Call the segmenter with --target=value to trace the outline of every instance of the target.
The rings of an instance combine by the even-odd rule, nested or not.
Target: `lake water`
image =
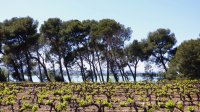
[[[149,80],[156,81],[160,78],[158,77],[154,77],[153,79],[145,78],[142,76],[137,76],[136,79],[136,81],[140,81]],[[74,75],[70,76],[73,82],[82,82],[82,78],[81,75]],[[37,76],[33,76],[33,82],[40,82]],[[131,82],[132,81],[133,82],[134,81],[132,76],[128,76],[129,81]],[[110,76],[111,81],[114,81],[114,77],[112,76]],[[66,82],[68,82],[68,80],[67,76],[64,76]],[[119,82],[122,82],[122,77],[119,77]],[[103,78],[104,76],[104,80],[108,79],[106,78],[108,77],[104,75]],[[97,82],[100,82],[98,77]]]

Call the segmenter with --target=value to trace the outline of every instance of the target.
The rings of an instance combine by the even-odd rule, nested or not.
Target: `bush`
[[[5,70],[0,69],[0,82],[6,82],[7,80],[7,79],[6,75]]]
[[[61,76],[56,75],[54,78],[55,81],[58,82],[63,82],[63,81]]]
[[[197,40],[190,40],[183,42],[178,48],[175,57],[170,61],[169,68],[168,72],[172,73],[177,77],[184,78],[182,77],[189,79],[200,79],[200,61],[200,39],[195,39]]]

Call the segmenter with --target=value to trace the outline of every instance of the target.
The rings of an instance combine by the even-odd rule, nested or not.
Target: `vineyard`
[[[179,81],[176,80],[172,81],[167,81],[149,82],[127,83],[113,83],[111,82],[103,84],[86,82],[82,83],[54,83],[56,82],[48,83],[0,83],[0,112],[114,112],[156,112],[154,111],[163,112],[198,112],[200,105],[200,82],[197,80],[187,80]]]

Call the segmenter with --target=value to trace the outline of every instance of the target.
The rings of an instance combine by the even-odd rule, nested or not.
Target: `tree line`
[[[198,39],[189,41],[197,42],[195,46],[188,46],[187,42],[183,42],[179,47],[175,47],[176,41],[175,34],[168,29],[160,28],[153,32],[149,33],[146,39],[138,40],[136,39],[130,42],[132,31],[130,27],[126,27],[122,24],[112,19],[103,19],[99,21],[93,20],[83,20],[85,21],[74,20],[64,21],[58,18],[50,18],[43,23],[39,29],[38,25],[38,21],[30,17],[21,17],[19,18],[16,17],[0,22],[0,52],[1,56],[0,60],[1,66],[1,81],[9,81],[10,74],[15,81],[33,81],[32,76],[35,75],[39,78],[40,82],[51,81],[72,81],[71,76],[76,74],[71,71],[79,71],[83,81],[90,79],[94,82],[100,81],[101,82],[108,82],[112,74],[116,82],[119,82],[119,77],[121,77],[123,81],[129,81],[125,68],[127,67],[135,82],[136,80],[137,69],[139,61],[147,61],[152,62],[163,68],[166,74],[166,77],[171,78],[177,76],[195,78],[199,72],[199,64],[197,67],[199,56],[200,54],[190,52],[191,49],[198,51],[199,47]],[[193,59],[195,60],[186,60],[189,61],[183,64],[183,59],[186,52],[188,58],[192,55],[199,55]],[[189,72],[185,70],[189,65],[186,64],[191,63],[191,67]],[[181,50],[183,50],[183,54],[180,54]],[[186,48],[190,51],[185,52]],[[66,74],[67,79],[63,78]],[[106,74],[106,78],[102,76]],[[129,45],[124,43],[129,42]],[[5,72],[6,69],[8,73]],[[192,64],[194,64],[194,68]],[[184,74],[186,75],[179,75]]]

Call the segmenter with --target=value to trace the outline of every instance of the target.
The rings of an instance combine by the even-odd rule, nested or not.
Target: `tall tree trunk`
[[[110,68],[112,73],[114,77],[116,82],[120,82],[119,81],[117,74],[116,72],[115,74],[114,68],[111,66]]]
[[[115,52],[114,53],[112,49],[112,53],[113,55],[112,56],[114,57],[114,61],[116,64],[119,70],[123,81],[125,81],[124,72],[122,71],[122,67],[120,65],[117,61],[117,58]],[[120,62],[121,62],[121,61],[120,60]]]
[[[137,72],[137,66],[139,61],[137,60],[136,60],[134,68],[134,82],[136,82]]]
[[[95,70],[94,59],[95,59],[94,52],[92,52],[92,61],[91,61],[93,73],[95,77],[95,81],[97,82],[97,75]]]
[[[96,71],[99,78],[99,81],[102,82],[102,79],[97,68],[98,67],[94,67],[94,68]],[[103,83],[104,83],[104,82],[103,81]]]
[[[54,61],[51,61],[53,69],[53,75],[56,76],[55,65]]]
[[[86,81],[86,77],[84,67],[82,56],[80,56],[81,66],[81,72],[83,76],[84,80],[85,81]]]
[[[81,61],[80,70],[81,68],[81,76],[82,74],[83,81],[86,81],[86,77],[84,67],[82,55],[80,50],[78,53],[80,61]],[[78,43],[76,43],[77,48],[80,49]]]
[[[160,59],[162,65],[165,71],[166,72],[167,72],[167,68],[164,62],[164,59],[161,48],[159,50],[161,56]]]
[[[126,81],[129,81],[129,79],[127,75],[127,73],[126,75],[123,67],[121,67],[122,72],[124,75]]]
[[[117,59],[114,52],[113,53],[114,60],[119,70],[123,81],[125,81],[124,74],[120,65],[117,61]]]
[[[165,71],[166,72],[167,72],[167,68],[165,64],[163,59],[162,58],[161,62]]]
[[[44,63],[40,63],[44,70],[44,73],[47,79],[47,81],[51,81],[48,75],[48,72],[45,64]]]
[[[122,79],[123,83],[125,80],[121,69],[119,69]]]
[[[103,83],[105,82],[104,79],[102,70],[101,66],[100,57],[98,53],[98,51],[96,51],[97,57],[97,59],[98,63],[101,76]]]
[[[110,73],[109,72],[110,64],[108,56],[108,48],[106,48],[106,56],[107,68],[107,82],[109,82],[109,77]]]
[[[43,79],[41,69],[39,62],[38,63],[38,67],[40,76],[39,74],[39,76],[40,82],[44,82]],[[37,50],[37,57],[39,60],[39,54]]]
[[[21,81],[22,81],[21,77],[20,76],[20,72],[19,74],[18,68],[16,64],[12,58],[11,61],[11,62],[13,66],[15,73],[15,74],[20,82]]]
[[[92,82],[94,82],[94,76],[93,76],[94,74],[93,73],[91,62],[89,62],[90,70],[89,72],[90,72],[88,75],[89,75],[89,77],[91,77],[92,78]],[[90,76],[91,75],[91,76]]]
[[[129,69],[132,75],[133,79],[135,79],[134,74],[128,62],[127,64]],[[136,80],[133,81],[136,83]]]
[[[21,60],[20,61],[20,68],[21,76],[20,74],[22,81],[25,81],[24,75],[23,64]]]
[[[122,81],[125,81],[124,75],[118,62],[117,61],[116,57],[114,55],[114,60],[119,70],[120,74],[122,78]]]
[[[107,82],[109,82],[109,74],[110,76],[109,69],[109,62],[107,58]]]
[[[81,53],[79,53],[79,57],[81,62],[80,69],[81,67],[81,72],[83,79],[83,81],[86,81],[86,77],[84,68],[83,59],[81,55]]]
[[[43,79],[41,69],[40,64],[38,64],[39,74],[39,76],[40,82],[44,82]]]
[[[47,78],[47,81],[51,81],[48,75],[48,72],[46,67],[43,63],[42,66],[44,70],[44,73]]]
[[[48,72],[43,58],[43,62],[41,62],[39,58],[34,57],[30,57],[38,61],[41,66],[43,67],[45,76],[46,76],[47,80],[47,81],[51,81],[48,75]]]
[[[136,76],[137,72],[136,69],[137,71],[137,66],[134,66],[134,82],[136,82]]]
[[[23,81],[22,80],[20,76],[20,74],[16,65],[14,63],[13,67],[14,67],[15,74],[18,78],[19,81]]]
[[[10,80],[10,73],[8,69],[8,74],[7,79],[8,83]]]
[[[96,72],[94,63],[92,63],[92,67],[93,73],[95,77],[95,82],[97,82],[97,73]],[[98,74],[98,76],[99,76],[99,75]]]
[[[32,77],[31,70],[30,59],[27,52],[25,54],[27,66],[28,77],[28,81],[29,81],[33,82]]]
[[[64,63],[66,70],[69,82],[71,82],[71,78],[69,72],[67,62],[65,65]]]
[[[63,72],[61,59],[62,59],[60,55],[59,56],[59,61],[58,61],[60,72],[63,83],[64,81],[64,77]]]

